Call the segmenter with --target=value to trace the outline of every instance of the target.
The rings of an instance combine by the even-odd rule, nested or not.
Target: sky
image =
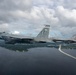
[[[74,35],[75,35],[76,31],[76,0],[0,0],[0,32],[4,31],[8,31],[12,32],[13,31],[18,32],[18,31],[24,34],[26,33],[26,35],[37,35],[44,26],[45,25],[50,25],[50,37],[70,37]]]

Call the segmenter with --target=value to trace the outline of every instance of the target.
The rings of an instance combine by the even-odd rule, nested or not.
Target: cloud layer
[[[29,34],[33,34],[31,33],[35,34],[39,32],[44,26],[46,24],[50,24],[51,27],[50,36],[53,37],[57,35],[58,38],[60,34],[61,37],[61,35],[70,36],[74,35],[76,32],[76,0],[0,0],[0,31],[4,31],[2,30],[6,31],[9,30],[7,31],[12,31],[16,30],[17,32],[17,30],[22,32],[23,30],[26,34],[27,31]]]

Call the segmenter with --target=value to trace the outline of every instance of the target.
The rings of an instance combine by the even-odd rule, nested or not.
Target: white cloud
[[[65,33],[70,34],[74,34],[76,32],[75,27],[76,29],[76,10],[75,9],[69,10],[71,9],[67,9],[62,6],[58,6],[56,10],[57,14],[56,12],[56,15],[59,19],[61,25],[61,29],[59,29]]]
[[[0,24],[0,32],[8,31],[8,24],[6,23],[2,23],[4,24]]]
[[[66,9],[62,6],[58,6],[57,9],[58,14],[60,18],[63,18],[68,19],[72,21],[76,22],[76,9],[71,9],[73,10],[67,9]],[[69,22],[70,22],[70,21],[69,20]]]
[[[54,4],[53,0],[33,0],[33,4],[37,6],[46,6],[50,5],[53,6],[53,2]]]
[[[19,35],[21,33],[19,31],[15,31],[11,33],[14,34]]]
[[[71,35],[72,35],[76,32],[75,27],[76,29],[76,8],[75,10],[76,6],[76,0],[0,0],[0,25],[1,23],[0,28],[4,29],[3,28],[5,26],[5,27],[5,31],[7,27],[7,29],[9,28],[11,30],[16,30],[14,29],[22,31],[23,29],[23,31],[26,30],[28,32],[30,32],[30,30],[33,30],[33,32],[36,31],[34,32],[39,32],[42,28],[44,24],[50,24],[52,30],[59,31],[56,33],[60,32],[64,34]],[[3,25],[6,24],[8,24],[8,26]]]

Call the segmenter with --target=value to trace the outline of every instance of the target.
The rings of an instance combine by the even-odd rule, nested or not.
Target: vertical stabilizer
[[[50,25],[45,25],[45,26],[37,36],[37,38],[36,36],[37,40],[38,40],[41,41],[39,40],[43,41],[47,40],[49,35],[49,33]]]

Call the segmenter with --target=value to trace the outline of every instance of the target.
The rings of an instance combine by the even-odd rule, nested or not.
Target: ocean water
[[[15,51],[0,47],[0,75],[76,75],[76,60],[73,59],[66,56],[58,51],[58,49],[52,48],[43,47],[39,48],[41,47],[36,48],[32,48],[25,51],[20,52],[17,50]]]

